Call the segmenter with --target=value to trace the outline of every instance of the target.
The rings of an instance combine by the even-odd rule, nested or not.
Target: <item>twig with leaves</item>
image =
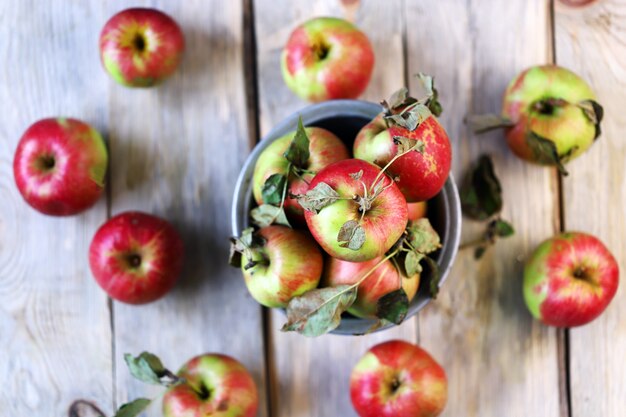
[[[509,222],[501,218],[501,211],[503,206],[502,189],[494,170],[493,163],[488,155],[482,155],[468,173],[461,187],[460,194],[463,212],[468,217],[475,220],[488,222],[485,231],[479,238],[461,245],[460,249],[474,248],[474,255],[476,259],[481,258],[489,247],[495,244],[498,238],[505,238],[514,234],[514,228]]]

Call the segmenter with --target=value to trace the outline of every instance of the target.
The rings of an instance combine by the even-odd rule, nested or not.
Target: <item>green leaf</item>
[[[501,185],[495,173],[491,159],[488,155],[483,155],[467,175],[461,187],[460,194],[463,212],[467,216],[476,220],[484,220],[492,216],[501,211],[503,203]]]
[[[133,417],[137,416],[144,411],[150,404],[152,400],[145,398],[139,398],[130,402],[123,404],[117,411],[113,417]]]
[[[477,260],[481,258],[483,256],[487,249],[487,246],[479,246],[475,248],[474,253],[474,258]]]
[[[264,203],[269,204],[276,205],[280,205],[282,201],[284,195],[286,195],[287,176],[277,173],[269,176],[263,185],[262,190],[262,199]]]
[[[353,179],[357,181],[361,179],[363,174],[363,170],[359,170],[358,172],[354,173],[350,173],[349,176]]]
[[[250,215],[254,224],[261,228],[268,226],[272,224],[276,224],[291,227],[291,226],[287,218],[283,207],[278,207],[267,204],[263,204],[251,210]]]
[[[396,113],[401,112],[401,109],[418,101],[414,98],[408,95],[408,90],[406,87],[402,87],[402,88],[393,93],[389,99],[381,101],[381,104],[384,109],[386,115],[391,115]]]
[[[428,218],[422,218],[415,221],[410,221],[407,227],[408,240],[412,247],[418,252],[422,254],[428,254],[438,250],[441,246],[440,238],[438,234],[431,224]]]
[[[310,142],[302,121],[302,117],[299,117],[297,129],[293,139],[284,155],[285,158],[295,166],[299,168],[305,168],[307,167],[310,154],[309,149]]]
[[[436,300],[439,292],[439,288],[441,277],[439,266],[436,261],[431,258],[427,256],[424,259],[429,268],[431,272],[430,280],[430,284],[429,288],[431,297]]]
[[[325,207],[337,201],[340,197],[338,193],[329,185],[323,182],[320,182],[312,189],[308,191],[303,195],[297,196],[297,199],[300,205],[306,210],[317,213]]]
[[[434,85],[434,77],[428,75],[421,72],[415,75],[418,79],[421,87],[423,91],[424,99],[419,100],[424,102],[428,108],[436,117],[440,116],[443,110],[441,105],[438,99],[438,92]]]
[[[555,165],[562,176],[567,176],[568,173],[563,164],[563,158],[559,156],[557,148],[554,142],[531,131],[529,131],[526,137],[526,142],[533,152],[537,161],[546,164]]]
[[[404,320],[408,312],[409,304],[408,296],[402,287],[385,295],[379,299],[377,303],[376,314],[377,317],[391,322],[398,325]]]
[[[516,124],[509,119],[495,114],[484,114],[480,115],[471,115],[465,118],[465,122],[469,125],[471,129],[474,133],[479,134],[487,132],[495,129],[512,127]]]
[[[411,251],[406,253],[404,264],[405,273],[408,277],[412,277],[422,272],[422,265],[421,267],[420,262],[426,255],[413,251]]]
[[[356,301],[357,291],[357,286],[342,285],[335,287],[320,288],[308,291],[302,295],[291,299],[286,309],[287,315],[287,321],[281,329],[283,331],[295,331],[309,337],[314,337],[322,335],[338,327],[341,319],[341,314],[349,308]]]
[[[432,115],[432,114],[426,105],[419,103],[411,105],[410,109],[404,111],[398,114],[389,115],[384,117],[388,125],[395,125],[406,129],[413,132],[422,122]]]
[[[241,254],[246,251],[255,246],[261,243],[254,235],[254,229],[250,227],[243,230],[241,237],[230,237],[231,246],[230,244],[229,264],[234,267],[241,268]]]
[[[513,228],[512,224],[507,221],[500,219],[496,219],[493,223],[494,234],[499,237],[507,237],[512,236],[515,232],[514,228]]]
[[[124,359],[128,367],[131,374],[136,378],[144,382],[158,385],[162,385],[161,377],[165,376],[165,369],[160,359],[154,354],[147,352],[142,352],[139,356],[135,357],[128,353],[124,355]]]
[[[393,140],[397,147],[397,154],[399,155],[404,154],[412,150],[416,151],[423,154],[425,149],[425,145],[423,141],[410,138],[403,136],[393,136]]]
[[[585,115],[595,126],[596,131],[595,133],[594,140],[598,138],[601,134],[601,122],[604,116],[604,111],[602,106],[597,102],[593,100],[584,100],[578,103],[578,105],[582,110]]]
[[[343,224],[339,231],[337,239],[339,246],[350,249],[354,251],[359,250],[363,245],[365,243],[366,237],[364,229],[360,226],[359,222],[355,220],[349,220]]]

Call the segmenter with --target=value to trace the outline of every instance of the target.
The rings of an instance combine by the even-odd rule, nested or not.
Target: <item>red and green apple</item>
[[[351,23],[342,19],[330,17],[321,17],[309,20],[297,27],[291,34],[282,52],[281,63],[283,78],[288,87],[302,99],[315,102],[332,99],[357,98],[366,88],[371,77],[374,65],[374,53],[367,36]]]
[[[113,299],[130,304],[144,304],[157,300],[170,291],[180,276],[183,264],[183,243],[178,233],[170,223],[156,216],[141,212],[131,211],[116,215],[101,226],[93,237],[89,250],[89,259],[91,270],[98,284]]]
[[[418,346],[404,341],[394,340],[373,346],[359,361],[353,369],[350,382],[350,393],[353,406],[360,417],[436,417],[443,411],[447,401],[447,379],[444,369],[432,358],[430,354]]]
[[[149,87],[157,84],[172,75],[181,61],[184,48],[184,36],[179,26],[170,16],[156,9],[144,8],[129,8],[116,14],[107,22],[102,30],[99,43],[101,60],[106,70],[115,81],[122,85],[132,87]]]
[[[41,213],[50,215],[63,216],[77,214],[94,205],[103,192],[108,162],[108,154],[105,143],[99,132],[89,125],[79,120],[68,118],[50,118],[38,121],[29,127],[23,135],[18,144],[13,163],[14,178],[18,189],[26,202]]]
[[[426,218],[428,207],[427,201],[422,201],[420,202],[408,203],[408,215],[409,221],[415,221],[422,218]]]
[[[587,324],[600,315],[607,307],[617,291],[619,278],[619,269],[616,259],[601,241],[592,235],[580,232],[567,232],[555,236],[541,243],[535,250],[525,264],[523,291],[526,303],[532,315],[546,324],[561,327],[572,327]]]

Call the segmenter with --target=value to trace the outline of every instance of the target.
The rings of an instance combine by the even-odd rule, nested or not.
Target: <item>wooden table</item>
[[[303,417],[353,417],[347,384],[351,368],[366,349],[380,341],[399,338],[421,343],[445,366],[449,379],[449,400],[444,416],[511,417],[622,417],[626,415],[626,291],[623,284],[607,311],[591,325],[566,331],[552,329],[532,320],[521,299],[521,264],[538,242],[562,229],[579,229],[598,235],[626,265],[625,239],[626,173],[626,1],[463,0],[333,0],[37,1],[0,1],[0,114],[0,379],[5,383],[0,395],[0,416],[64,416],[74,398],[94,400],[109,416],[116,406],[139,395],[155,396],[159,391],[131,379],[122,359],[124,352],[155,351],[174,369],[192,356],[209,350],[235,355],[252,371],[261,393],[260,416]],[[476,263],[470,253],[461,253],[438,300],[396,329],[363,337],[325,336],[314,340],[278,331],[284,319],[281,314],[263,310],[248,295],[239,271],[227,267],[230,204],[235,178],[252,145],[279,120],[305,105],[285,87],[279,71],[279,53],[293,26],[318,15],[338,15],[354,21],[372,38],[377,60],[373,79],[364,97],[375,102],[406,83],[414,87],[413,73],[424,71],[435,75],[444,108],[442,120],[454,144],[454,173],[458,178],[480,153],[491,153],[504,188],[505,215],[518,231]],[[555,62],[577,71],[594,86],[606,111],[602,138],[587,154],[568,165],[571,175],[560,179],[555,171],[526,164],[509,153],[500,132],[476,138],[462,122],[464,115],[498,110],[502,92],[512,76],[529,65]],[[92,123],[106,135],[111,154],[108,193],[93,210],[71,218],[47,218],[26,207],[14,184],[11,166],[16,143],[27,126],[39,118],[61,115],[77,117]],[[110,301],[90,277],[86,252],[93,233],[111,215],[130,209],[144,210],[169,218],[184,235],[188,255],[183,280],[166,299],[141,308]],[[182,68],[163,86],[141,91],[115,85],[102,70],[97,51],[99,30],[114,12],[139,3],[165,10],[183,26],[188,46]],[[463,239],[475,238],[480,227],[466,220]],[[160,406],[153,406],[147,415],[160,416]]]

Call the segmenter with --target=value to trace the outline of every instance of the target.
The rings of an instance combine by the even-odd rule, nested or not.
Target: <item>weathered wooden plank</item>
[[[474,261],[471,250],[459,254],[454,269],[438,299],[419,316],[420,341],[442,363],[449,376],[449,400],[444,416],[559,416],[558,363],[556,332],[532,321],[524,305],[521,288],[522,261],[537,243],[554,232],[557,219],[557,190],[553,171],[527,164],[519,160],[508,150],[501,132],[478,137],[472,135],[462,121],[466,114],[499,111],[503,92],[509,80],[524,67],[551,61],[549,0],[486,1],[476,2],[430,0],[419,2],[406,2],[408,74],[423,71],[434,74],[444,108],[442,120],[454,144],[454,172],[458,178],[480,154],[487,152],[492,155],[504,189],[505,206],[503,216],[512,221],[517,231],[514,237],[502,241],[480,261]],[[475,239],[481,230],[480,226],[464,218],[463,240]]]
[[[585,155],[568,165],[569,176],[563,179],[564,205],[564,221],[566,229],[584,231],[597,235],[610,249],[623,269],[626,264],[626,223],[624,219],[626,200],[625,173],[626,149],[623,138],[626,127],[626,116],[623,112],[623,106],[626,101],[626,92],[623,87],[626,82],[626,3],[618,0],[604,0],[595,2],[577,2],[591,4],[581,7],[573,7],[566,5],[573,2],[555,2],[556,62],[578,73],[591,84],[605,110],[602,126],[603,133],[599,140]],[[621,358],[626,350],[626,292],[622,281],[620,289],[606,312],[591,324],[570,330],[570,377],[572,417],[580,417],[594,415],[609,417],[623,416],[626,393],[626,369]]]
[[[0,2],[0,55],[4,63],[0,69],[0,112],[4,115],[0,130],[0,265],[0,378],[6,384],[0,395],[0,414],[10,416],[49,415],[66,416],[70,403],[77,398],[94,400],[108,413],[112,408],[112,372],[110,323],[106,297],[90,276],[87,257],[87,249],[92,235],[106,216],[106,197],[84,214],[67,218],[47,217],[28,207],[15,188],[12,170],[13,155],[19,138],[30,124],[41,118],[55,116],[70,116],[84,120],[107,134],[107,82],[97,57],[97,28],[103,17],[99,1],[72,3],[57,1],[44,3],[31,1]]]
[[[266,416],[265,375],[261,308],[250,299],[239,271],[228,267],[229,213],[232,193],[238,172],[249,151],[244,93],[242,2],[179,1],[140,2],[165,11],[178,21],[186,37],[186,52],[181,69],[161,87],[145,90],[126,89],[111,83],[110,128],[113,158],[112,214],[131,209],[148,211],[169,219],[182,234],[186,248],[186,260],[182,280],[166,298],[150,305],[135,307],[114,303],[115,336],[115,372],[118,404],[140,395],[153,395],[158,391],[131,380],[122,358],[125,352],[154,351],[171,367],[177,367],[192,356],[206,352],[223,352],[238,358],[253,374],[258,385],[261,402],[259,416]],[[107,3],[107,15],[131,5],[126,0]],[[149,415],[160,415],[160,405],[152,408]]]
[[[404,60],[402,38],[402,3],[398,1],[379,2],[372,0],[363,2],[328,0],[297,3],[286,0],[268,2],[255,1],[256,38],[258,53],[258,76],[261,129],[264,134],[282,118],[307,105],[288,90],[281,77],[279,59],[281,50],[291,31],[297,24],[316,16],[338,16],[351,19],[369,36],[374,46],[377,62],[371,84],[362,99],[377,101],[404,85]],[[398,328],[363,337],[325,336],[315,339],[308,339],[296,334],[282,334],[279,330],[285,319],[281,312],[272,311],[270,315],[270,352],[273,410],[275,416],[303,417],[324,416],[351,416],[355,414],[350,403],[348,382],[351,370],[358,359],[368,348],[381,341],[396,338],[400,338],[415,342],[417,338],[416,319],[409,320]]]

